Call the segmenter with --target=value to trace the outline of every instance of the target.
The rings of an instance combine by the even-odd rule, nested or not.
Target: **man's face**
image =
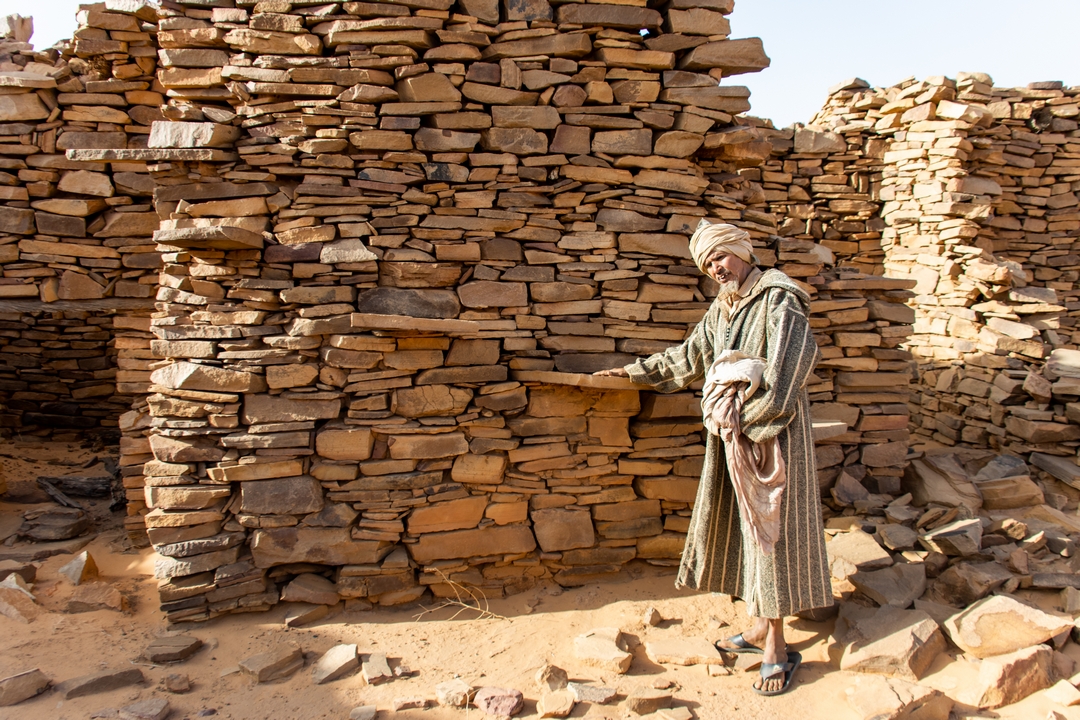
[[[721,247],[709,254],[705,262],[706,273],[721,286],[723,292],[732,287],[735,291],[748,275],[752,266],[738,257],[725,251]]]

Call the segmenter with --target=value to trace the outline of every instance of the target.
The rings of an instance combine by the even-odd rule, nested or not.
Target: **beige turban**
[[[722,246],[724,250],[748,263],[752,262],[753,254],[753,248],[750,236],[747,232],[731,224],[717,223],[710,223],[702,218],[690,241],[689,248],[694,261],[701,271],[705,272],[705,261],[713,251]]]

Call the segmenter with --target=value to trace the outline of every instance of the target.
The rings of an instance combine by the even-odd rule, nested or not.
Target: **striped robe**
[[[666,393],[681,390],[705,375],[717,355],[725,349],[734,349],[767,360],[761,388],[745,402],[741,416],[742,432],[755,443],[777,436],[787,466],[788,480],[781,504],[781,533],[772,555],[765,555],[743,530],[732,484],[728,482],[723,442],[718,436],[708,433],[704,465],[676,585],[741,597],[751,616],[779,618],[833,603],[826,557],[806,383],[819,354],[807,318],[810,297],[781,271],[773,269],[764,272],[747,296],[740,301],[732,317],[726,318],[717,299],[688,338],[680,345],[626,367],[632,380]]]

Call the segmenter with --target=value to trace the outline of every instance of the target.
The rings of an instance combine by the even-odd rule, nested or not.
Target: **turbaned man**
[[[832,605],[833,601],[826,557],[806,384],[819,353],[808,322],[809,295],[781,270],[758,270],[749,234],[735,226],[702,220],[689,245],[696,266],[719,284],[718,297],[687,339],[682,344],[627,366],[596,374],[623,377],[665,393],[681,390],[713,371],[722,376],[724,360],[750,358],[759,364],[759,384],[746,398],[736,391],[711,398],[714,404],[742,402],[734,407],[734,437],[743,436],[742,463],[733,464],[733,450],[718,434],[708,433],[704,465],[676,585],[740,597],[754,622],[748,630],[715,643],[722,651],[763,653],[761,673],[753,688],[762,695],[777,695],[788,690],[801,660],[799,653],[788,650],[784,637],[784,618],[805,610]],[[779,445],[771,472],[780,471],[779,486],[761,487],[752,460],[763,462],[774,443]],[[706,407],[711,393],[725,392],[711,377],[706,386]],[[748,383],[736,384],[745,395]]]

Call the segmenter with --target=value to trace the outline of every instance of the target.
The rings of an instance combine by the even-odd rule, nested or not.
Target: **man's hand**
[[[629,378],[629,374],[624,367],[619,367],[606,370],[603,370],[593,373],[594,376],[613,377]]]

